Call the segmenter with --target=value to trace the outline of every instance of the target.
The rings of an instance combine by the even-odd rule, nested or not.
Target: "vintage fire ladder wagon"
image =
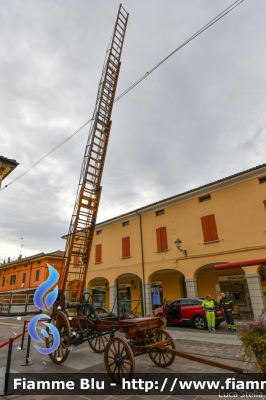
[[[162,329],[163,322],[159,317],[119,318],[119,306],[117,315],[103,309],[95,310],[91,303],[91,294],[85,293],[86,277],[101,194],[101,181],[106,154],[111,128],[111,116],[120,69],[120,62],[128,19],[128,12],[120,5],[110,46],[108,50],[100,82],[93,118],[85,151],[74,209],[70,225],[66,247],[67,260],[64,272],[59,281],[60,296],[51,315],[51,323],[56,326],[60,334],[60,344],[57,350],[49,355],[52,361],[57,364],[63,363],[67,358],[72,347],[87,341],[92,349],[98,353],[103,353],[107,372],[114,381],[120,383],[123,377],[129,379],[133,376],[135,368],[135,356],[148,353],[153,363],[160,367],[169,367],[173,362],[176,355],[213,365],[219,366],[218,364],[176,351],[174,342],[170,335]],[[53,342],[53,336],[47,327],[46,348],[52,347]],[[125,333],[125,338],[115,337],[116,332]],[[238,369],[219,365],[223,368],[227,368],[237,372],[242,372]],[[73,289],[76,295],[73,300]],[[75,281],[75,289],[71,286]]]

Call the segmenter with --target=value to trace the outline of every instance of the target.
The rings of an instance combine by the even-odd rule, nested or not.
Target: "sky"
[[[173,55],[136,87],[114,104],[111,133],[102,180],[102,193],[97,223],[135,209],[265,163],[266,133],[266,26],[265,22],[266,2],[246,0],[235,9]],[[89,129],[88,125],[24,176],[9,185],[15,179],[92,117],[104,60],[117,15],[120,0],[22,0],[1,0],[0,8],[0,155],[17,161],[19,165],[2,183],[8,187],[0,192],[0,264],[9,257],[13,260],[38,253],[64,250],[65,242],[62,236],[67,234],[73,209],[82,162]],[[122,56],[122,62],[116,95],[119,95],[159,62],[230,5],[234,1],[192,0],[124,0],[123,7],[130,13]]]

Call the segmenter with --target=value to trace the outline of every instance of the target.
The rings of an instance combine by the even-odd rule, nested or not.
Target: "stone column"
[[[190,296],[191,298],[198,297],[198,293],[197,280],[196,278],[185,278],[185,280],[187,291],[187,295],[188,299]]]
[[[144,304],[144,315],[152,315],[152,303],[151,286],[151,282],[143,282],[144,300],[143,298]]]
[[[245,274],[247,281],[250,297],[252,308],[254,318],[255,317],[256,317],[261,314],[261,313],[264,309],[264,301],[262,289],[260,279],[260,275],[255,273],[251,274]]]
[[[107,311],[112,311],[113,313],[117,314],[117,306],[116,289],[116,285],[109,285],[109,310]]]

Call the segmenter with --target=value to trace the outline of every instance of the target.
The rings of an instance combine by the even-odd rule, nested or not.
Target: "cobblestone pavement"
[[[226,332],[225,325],[219,327],[217,333],[210,333],[206,331],[199,331],[193,328],[175,327],[171,326],[166,328],[175,341],[176,349],[179,351],[186,352],[203,358],[207,360],[218,362],[227,366],[232,366],[241,368],[245,367],[241,354],[241,347],[237,335]],[[30,373],[78,373],[88,373],[92,372],[96,374],[105,372],[105,367],[103,355],[94,353],[86,343],[74,348],[65,362],[60,366],[53,363],[48,356],[45,356],[36,351],[32,344],[30,355],[33,364],[29,366],[22,366],[26,359],[26,351],[16,349],[21,344],[21,340],[14,341],[11,368],[11,372]],[[190,400],[217,399],[222,397],[215,395],[209,395],[201,396],[196,394],[183,396],[182,394],[178,395],[150,395],[146,394],[136,395],[127,395],[123,394],[115,395],[96,395],[92,396],[80,395],[47,395],[43,394],[33,395],[22,395],[18,392],[9,395],[3,396],[3,399],[30,400],[49,400],[66,399],[70,400],[101,399],[108,399],[112,400],[119,399],[151,399],[166,400],[179,399]],[[174,363],[168,367],[167,372],[175,374],[185,373],[188,374],[197,374],[228,373],[232,372],[223,369],[182,358],[176,357]],[[0,344],[22,332],[23,320],[18,321],[14,318],[10,319],[2,319],[0,316]],[[152,373],[155,380],[157,375],[166,371],[165,369],[158,368],[150,359],[147,354],[136,358],[136,373]],[[7,353],[7,346],[0,349],[0,392],[3,392],[4,377]],[[257,397],[262,399],[266,398],[266,397]],[[252,398],[257,398],[253,394]],[[237,324],[241,323],[237,320]]]

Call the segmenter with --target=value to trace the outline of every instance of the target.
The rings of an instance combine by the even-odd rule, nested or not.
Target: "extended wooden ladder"
[[[81,302],[86,282],[86,278],[96,220],[100,200],[101,190],[101,181],[111,127],[111,117],[120,68],[120,60],[124,41],[128,18],[129,15],[120,4],[113,34],[107,54],[100,83],[92,122],[84,156],[75,204],[68,233],[65,256],[66,258],[66,264],[63,275],[60,279],[59,286],[61,290],[61,301],[65,295],[65,302]]]

